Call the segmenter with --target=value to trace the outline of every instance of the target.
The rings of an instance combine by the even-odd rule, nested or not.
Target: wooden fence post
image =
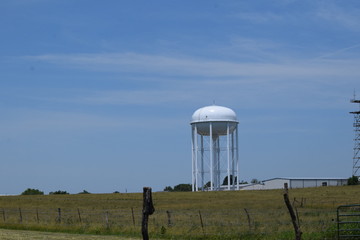
[[[143,201],[142,220],[142,228],[141,233],[142,231],[143,240],[149,240],[148,231],[148,219],[149,215],[153,214],[155,210],[154,205],[153,207],[151,188],[149,187],[144,187],[143,190]]]
[[[172,225],[171,219],[171,215],[170,211],[167,210],[166,213],[167,213],[168,221],[168,227],[171,227]]]
[[[58,212],[57,223],[61,223],[61,208],[58,208]]]
[[[137,225],[135,223],[135,219],[133,207],[131,207],[131,211],[132,215],[133,226]]]
[[[82,222],[82,220],[79,208],[77,209],[80,225]]]
[[[197,212],[199,212],[199,216],[202,230],[204,235],[205,235],[205,233],[203,221],[202,216],[200,210]]]
[[[19,220],[21,224],[23,222],[23,218],[21,208],[19,208]]]
[[[284,183],[284,200],[290,214],[294,229],[295,233],[295,240],[301,240],[301,237],[302,233],[300,229],[299,223],[297,219],[296,215],[292,206],[289,199],[288,192],[288,184],[286,183]]]
[[[302,196],[301,203],[301,207],[304,207],[306,203],[306,198],[303,198]]]
[[[251,220],[250,215],[246,208],[244,208],[245,214],[246,212],[248,222],[249,230],[250,232],[251,230]]]
[[[106,228],[109,229],[110,228],[109,221],[109,212],[107,211],[105,212],[105,216]]]
[[[3,207],[2,209],[3,221],[6,222],[6,219],[5,210]]]
[[[38,208],[36,208],[36,215],[37,223],[39,223],[39,217]]]

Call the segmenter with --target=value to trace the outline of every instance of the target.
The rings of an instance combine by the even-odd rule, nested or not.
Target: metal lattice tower
[[[353,166],[352,175],[355,176],[360,177],[360,170],[359,172],[360,166],[360,100],[356,98],[355,93],[353,99],[351,99],[351,103],[358,103],[359,105],[359,111],[349,112],[354,115],[354,121],[353,125],[354,129],[354,146],[353,150],[354,150],[353,162]]]

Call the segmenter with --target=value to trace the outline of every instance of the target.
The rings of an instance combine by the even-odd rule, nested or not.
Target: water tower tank
[[[213,105],[200,108],[193,113],[191,121],[192,131],[192,181],[193,191],[204,190],[224,190],[239,189],[238,178],[238,134],[237,127],[238,123],[236,115],[232,109],[221,106]]]
[[[227,135],[227,127],[228,123],[234,123],[230,125],[230,133],[233,132],[238,122],[236,116],[235,112],[231,109],[223,106],[211,105],[213,106],[209,106],[203,107],[195,111],[193,115],[192,114],[192,118],[191,125],[196,124],[197,128],[197,133],[201,135],[206,135],[207,137],[210,133],[209,123],[212,122],[212,130],[215,135]]]

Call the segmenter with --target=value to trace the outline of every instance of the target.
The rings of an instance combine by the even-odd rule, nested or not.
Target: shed
[[[240,185],[240,190],[263,190],[276,189],[280,189],[284,188],[284,183],[287,183],[289,188],[304,188],[311,187],[334,186],[342,186],[347,185],[347,179],[343,178],[274,178],[266,180],[253,184]]]

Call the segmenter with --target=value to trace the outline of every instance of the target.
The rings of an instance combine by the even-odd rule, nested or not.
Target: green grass
[[[173,239],[293,239],[293,230],[289,215],[284,203],[282,190],[264,190],[256,191],[190,192],[183,193],[169,192],[153,193],[153,200],[156,211],[149,219],[149,232],[152,238]],[[133,194],[86,194],[64,195],[28,196],[0,196],[0,228],[6,228],[81,233],[87,233],[108,235],[119,234],[126,236],[140,237],[140,231],[142,200],[142,192]],[[336,206],[346,204],[359,204],[358,196],[360,195],[360,186],[344,186],[342,187],[325,187],[301,189],[289,189],[290,199],[297,208],[303,233],[303,239],[334,239],[335,231]],[[58,214],[58,208],[61,208],[61,222],[57,222]],[[246,213],[244,209],[249,213],[250,223]],[[5,209],[5,222],[3,214],[2,209]],[[22,220],[20,223],[20,212],[21,208]],[[134,211],[134,220],[132,215]]]
[[[0,239],[5,240],[118,240],[120,236],[106,236],[78,234],[58,233],[44,232],[34,231],[14,230],[0,229]],[[139,240],[139,238],[123,238],[123,237],[120,239],[127,240]]]

